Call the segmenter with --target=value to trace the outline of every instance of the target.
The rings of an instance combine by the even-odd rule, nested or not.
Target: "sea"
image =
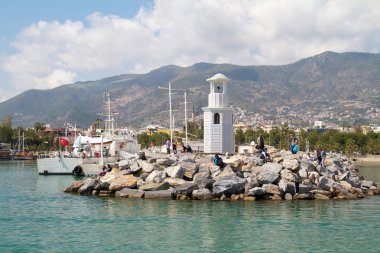
[[[181,252],[380,252],[380,196],[371,196],[357,200],[297,201],[258,201],[254,202],[234,201],[188,201],[129,199],[92,196],[81,196],[62,192],[75,179],[71,176],[48,176],[38,175],[35,161],[0,161],[0,252]],[[368,179],[380,181],[380,166],[361,167],[362,174]]]

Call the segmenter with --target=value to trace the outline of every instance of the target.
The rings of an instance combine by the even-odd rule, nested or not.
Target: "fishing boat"
[[[11,157],[11,152],[10,147],[11,145],[7,143],[0,143],[0,159],[10,159]]]
[[[117,162],[132,154],[136,154],[140,151],[140,146],[137,142],[137,138],[131,131],[123,130],[115,131],[114,127],[115,115],[111,109],[111,104],[110,93],[106,91],[106,95],[105,108],[107,112],[105,121],[105,130],[98,136],[80,136],[76,137],[74,143],[71,147],[72,151],[68,151],[56,152],[49,157],[45,158],[38,158],[37,161],[38,173],[42,175],[71,175],[90,176],[98,174],[104,165],[116,163]],[[60,138],[60,144],[62,140],[66,146],[69,142],[64,138]]]

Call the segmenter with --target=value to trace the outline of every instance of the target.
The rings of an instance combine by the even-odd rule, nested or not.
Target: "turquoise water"
[[[141,200],[79,196],[63,193],[62,189],[73,181],[72,176],[38,176],[35,161],[0,161],[0,252],[360,252],[380,252],[380,195],[356,201],[332,201],[250,202],[194,201]]]

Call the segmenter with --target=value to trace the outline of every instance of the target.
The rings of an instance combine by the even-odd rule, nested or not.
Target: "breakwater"
[[[329,153],[321,165],[301,152],[293,156],[289,151],[270,149],[271,162],[265,162],[257,154],[224,156],[224,166],[216,166],[212,161],[213,155],[192,154],[166,155],[147,152],[138,157],[120,161],[117,167],[103,176],[92,177],[82,181],[75,181],[69,186],[65,188],[65,192],[78,193],[82,195],[93,195],[135,198],[148,198],[211,200],[243,200],[248,201],[263,200],[273,200],[318,199],[322,200],[333,199],[355,199],[380,193],[377,183],[362,178],[355,164],[347,157],[341,154]]]

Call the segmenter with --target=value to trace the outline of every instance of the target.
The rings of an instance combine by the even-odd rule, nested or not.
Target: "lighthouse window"
[[[214,116],[214,124],[220,124],[220,117],[219,113],[215,113]]]

